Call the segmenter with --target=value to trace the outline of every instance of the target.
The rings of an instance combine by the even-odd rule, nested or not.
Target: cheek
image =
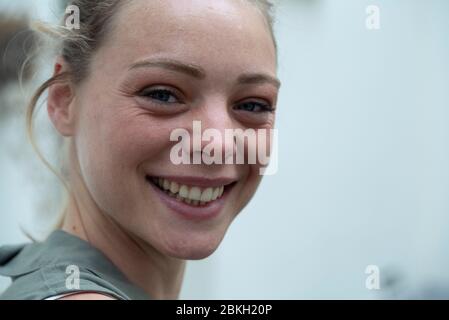
[[[261,175],[260,174],[259,169],[262,168],[258,165],[250,165],[250,168],[248,177],[247,181],[248,187],[247,193],[245,193],[248,201],[251,199],[255,192],[257,188],[261,182],[263,176]]]
[[[272,158],[278,156],[272,152],[271,147],[277,138],[271,126],[268,127],[261,130],[257,130],[256,140],[251,143],[246,144],[248,152],[253,154],[256,164],[247,164],[248,170],[247,175],[244,179],[244,183],[241,185],[241,189],[239,190],[241,206],[239,206],[239,211],[249,202],[254,195],[258,187],[262,180],[263,176],[261,173],[261,169],[265,167],[269,162],[271,157],[271,161],[278,161]]]
[[[143,168],[150,163],[160,163],[162,156],[167,153],[169,132],[146,115],[142,115],[125,108],[118,112],[112,113],[110,108],[98,108],[92,109],[83,116],[76,144],[82,177],[90,193],[100,208],[108,212],[113,212],[125,209],[129,210],[131,206],[135,204],[141,184],[144,180]]]

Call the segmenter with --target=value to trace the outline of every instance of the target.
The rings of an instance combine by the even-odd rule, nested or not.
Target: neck
[[[153,299],[178,299],[185,270],[185,260],[173,258],[162,254],[150,245],[123,229],[111,218],[100,210],[86,190],[78,184],[77,190],[85,190],[85,192],[74,192],[65,211],[65,218],[62,226],[63,230],[88,242],[106,255],[111,261],[131,282],[144,290]]]

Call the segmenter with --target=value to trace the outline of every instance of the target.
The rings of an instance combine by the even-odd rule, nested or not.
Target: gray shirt
[[[94,292],[108,295],[121,300],[149,300],[150,298],[142,289],[132,284],[102,252],[83,240],[62,230],[55,230],[45,241],[18,245],[0,246],[0,275],[11,277],[13,283],[0,296],[0,300],[41,300],[69,293],[84,292]]]

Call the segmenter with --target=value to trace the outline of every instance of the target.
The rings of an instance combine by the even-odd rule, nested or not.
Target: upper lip
[[[216,187],[225,186],[233,183],[237,181],[238,179],[226,177],[217,177],[213,178],[209,177],[205,177],[183,176],[165,176],[161,175],[159,176],[147,175],[148,177],[153,178],[162,178],[179,184],[184,185],[194,186],[207,188],[208,187]]]

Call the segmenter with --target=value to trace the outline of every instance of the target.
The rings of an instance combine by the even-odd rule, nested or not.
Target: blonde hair
[[[62,211],[56,224],[53,229],[61,227],[64,217],[64,213],[67,202],[72,196],[69,186],[62,173],[58,172],[45,158],[40,151],[34,137],[33,121],[36,111],[36,107],[40,98],[46,90],[55,84],[70,81],[74,84],[80,83],[88,74],[89,63],[93,54],[102,45],[103,41],[111,29],[113,19],[120,8],[127,1],[123,0],[99,0],[95,1],[87,0],[71,0],[70,5],[79,7],[80,13],[80,28],[72,29],[65,27],[65,22],[70,15],[66,13],[60,26],[52,26],[42,23],[35,23],[31,26],[33,30],[41,34],[47,35],[56,40],[57,54],[61,56],[68,65],[70,70],[56,75],[52,77],[40,85],[32,96],[26,110],[26,122],[27,134],[33,148],[38,156],[51,172],[55,174],[62,183],[66,191]],[[265,18],[275,46],[277,48],[273,30],[273,4],[268,0],[243,0],[249,2],[256,6],[261,11]]]

